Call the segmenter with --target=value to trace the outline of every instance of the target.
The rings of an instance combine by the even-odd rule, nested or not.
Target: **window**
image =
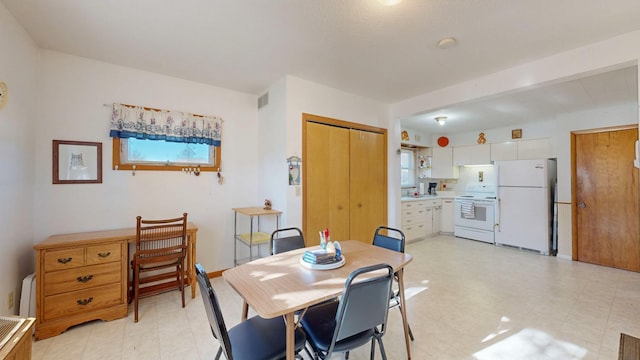
[[[401,149],[401,187],[415,187],[415,154],[413,150]]]
[[[109,134],[113,139],[113,169],[126,170],[141,170],[196,171],[196,176],[201,171],[220,171],[221,149],[222,119],[218,117],[193,114],[170,110],[166,110],[114,103],[110,123],[110,130]]]
[[[220,163],[220,147],[206,144],[200,144],[169,142],[161,140],[155,140],[128,138],[113,138],[113,166],[121,170],[132,170],[134,164],[137,170],[156,170],[181,171],[186,167],[200,167],[200,171],[217,171]]]

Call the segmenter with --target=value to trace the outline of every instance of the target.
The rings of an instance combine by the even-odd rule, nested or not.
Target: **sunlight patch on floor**
[[[427,290],[429,288],[425,287],[411,287],[409,288],[405,288],[405,293],[404,291],[405,297],[405,301],[418,294],[423,291]]]
[[[571,343],[554,339],[551,335],[539,330],[527,328],[517,333],[474,354],[474,359],[483,360],[494,360],[498,359],[521,360],[529,359],[550,360],[572,360],[582,359],[586,356],[588,351],[586,349]]]

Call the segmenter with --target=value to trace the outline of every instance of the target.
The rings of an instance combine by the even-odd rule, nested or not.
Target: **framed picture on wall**
[[[102,143],[96,142],[73,141],[61,140],[53,140],[52,159],[53,159],[52,170],[53,168],[52,180],[53,184],[71,184],[94,183],[102,183]]]

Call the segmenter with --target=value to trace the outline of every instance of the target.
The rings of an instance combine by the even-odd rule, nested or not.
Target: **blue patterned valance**
[[[110,137],[161,140],[173,142],[194,143],[202,143],[217,146],[221,146],[222,119],[214,116],[205,116],[169,110],[162,110],[114,103],[110,125]]]

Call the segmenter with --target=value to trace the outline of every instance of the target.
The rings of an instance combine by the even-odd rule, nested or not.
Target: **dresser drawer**
[[[416,209],[425,208],[426,206],[426,201],[405,201],[401,203],[401,208],[403,211],[406,210]]]
[[[78,248],[74,248],[46,251],[44,253],[44,268],[45,272],[59,270],[75,268],[80,267],[84,265],[84,257],[85,249],[82,247]]]
[[[77,268],[46,273],[44,275],[44,295],[47,296],[72,291],[87,289],[93,287],[121,282],[121,263],[115,262]]]
[[[104,244],[89,246],[87,246],[86,257],[86,265],[91,265],[112,262],[116,262],[121,260],[121,243],[111,243],[109,244]]]
[[[109,285],[82,290],[57,295],[47,296],[44,299],[44,309],[43,313],[45,321],[65,316],[73,315],[89,311],[121,304],[124,300],[122,298],[121,283],[115,283]]]
[[[419,223],[407,225],[402,225],[402,230],[405,235],[406,240],[413,240],[413,239],[425,237],[427,234],[427,228],[425,223],[423,222],[424,223]]]

